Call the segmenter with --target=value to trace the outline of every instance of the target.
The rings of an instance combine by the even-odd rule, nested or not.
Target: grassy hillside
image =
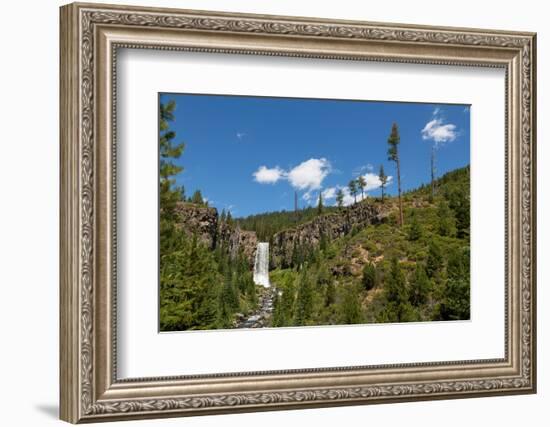
[[[271,282],[284,292],[275,302],[274,326],[305,325],[469,319],[469,196],[470,192],[469,167],[449,172],[437,181],[435,197],[431,198],[431,189],[427,185],[404,195],[404,208],[405,224],[402,228],[397,225],[398,208],[396,198],[385,199],[384,206],[391,212],[386,223],[364,227],[313,251],[305,263],[292,269],[276,270],[271,273]],[[361,203],[382,203],[376,199],[368,199]]]

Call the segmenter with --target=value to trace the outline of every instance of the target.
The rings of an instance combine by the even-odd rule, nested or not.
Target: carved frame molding
[[[535,246],[536,224],[535,143],[535,34],[467,29],[443,28],[314,19],[86,4],[73,4],[61,7],[61,250],[61,332],[61,419],[74,422],[185,415],[463,397],[508,393],[532,393],[536,390]],[[116,380],[116,249],[116,157],[114,136],[116,132],[116,50],[121,47],[359,60],[501,67],[506,69],[507,202],[506,223],[507,258],[506,357],[501,359],[386,366],[320,369],[165,378],[147,378],[124,381]]]

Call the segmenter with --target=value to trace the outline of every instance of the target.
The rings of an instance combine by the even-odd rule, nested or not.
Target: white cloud
[[[343,202],[343,206],[348,206],[354,204],[356,200],[358,202],[368,197],[367,193],[363,194],[362,196],[360,192],[357,193],[355,197],[354,196],[350,194],[349,190],[347,187],[343,188],[342,189],[344,195]]]
[[[457,136],[456,125],[452,124],[443,124],[443,121],[440,119],[433,119],[427,123],[421,132],[423,140],[433,140],[436,144],[443,143],[455,140]]]
[[[370,173],[370,172],[364,175],[363,176],[366,182],[365,191],[369,191],[377,189],[381,187],[381,182],[379,177],[378,174]],[[386,185],[390,184],[392,180],[392,176],[388,176],[387,180]]]
[[[257,171],[253,173],[254,179],[257,182],[263,184],[274,184],[280,180],[280,179],[284,179],[286,174],[284,170],[283,170],[277,166],[273,168],[268,168],[262,165],[258,169]]]
[[[312,191],[308,191],[302,195],[302,199],[309,202],[311,200],[312,196],[313,196]]]
[[[277,166],[273,168],[269,168],[264,165],[260,166],[253,174],[255,181],[262,184],[273,184],[282,179],[287,179],[293,188],[297,190],[305,190],[309,193],[314,190],[320,189],[323,181],[328,174],[332,172],[331,164],[327,159],[323,158],[318,159],[312,158],[287,171]],[[307,197],[312,196],[308,193]]]
[[[333,199],[336,197],[336,192],[337,194],[338,187],[331,187],[326,189],[322,192],[322,196],[324,200],[328,200]]]
[[[246,135],[246,133],[244,132],[238,132],[237,131],[236,136],[239,140],[242,140]]]
[[[456,125],[449,123],[445,123],[444,119],[441,116],[441,112],[440,108],[436,108],[432,114],[433,118],[427,123],[421,131],[422,138],[425,140],[430,140],[434,142],[436,146],[448,142],[454,141],[458,135]]]
[[[324,179],[331,171],[331,164],[327,159],[323,158],[318,159],[312,158],[295,167],[288,172],[287,177],[291,185],[298,190],[315,190],[320,188]]]

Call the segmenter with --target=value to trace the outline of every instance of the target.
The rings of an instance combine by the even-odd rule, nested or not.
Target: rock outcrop
[[[216,246],[217,241],[218,214],[215,208],[185,202],[181,202],[176,205],[175,211],[177,219],[177,225],[189,235],[196,234],[200,242],[213,250]]]
[[[176,206],[177,226],[183,230],[190,236],[196,234],[200,242],[209,248],[214,249],[221,244],[227,247],[232,257],[236,257],[241,249],[251,265],[253,265],[258,240],[255,232],[251,231],[242,230],[236,225],[229,225],[225,222],[219,222],[218,213],[215,208],[185,202],[181,202]]]
[[[271,253],[272,257],[271,262],[273,266],[280,266],[285,267],[290,265],[293,251],[295,246],[299,245],[314,248],[318,246],[323,237],[330,241],[344,236],[351,232],[354,227],[361,227],[382,222],[386,217],[386,211],[383,211],[379,205],[368,203],[359,203],[344,209],[342,212],[328,214],[317,217],[311,221],[277,233],[273,236],[271,248]]]
[[[272,267],[285,267],[290,265],[294,246],[299,245],[314,248],[318,246],[323,236],[330,241],[344,236],[351,232],[354,227],[361,227],[382,222],[386,216],[387,208],[383,211],[379,204],[365,203],[357,203],[356,205],[346,208],[341,212],[327,214],[319,216],[311,221],[277,233],[273,236],[270,247]],[[241,250],[252,267],[259,239],[254,231],[243,230],[237,225],[231,225],[219,221],[217,210],[214,208],[183,202],[176,205],[177,225],[190,235],[197,234],[199,241],[212,249],[222,245],[227,248],[234,259]]]
[[[218,236],[219,244],[223,244],[227,247],[232,258],[235,258],[241,249],[251,266],[254,264],[255,251],[256,251],[258,240],[255,232],[253,231],[242,230],[238,225],[229,225],[225,222],[219,223],[218,232]]]

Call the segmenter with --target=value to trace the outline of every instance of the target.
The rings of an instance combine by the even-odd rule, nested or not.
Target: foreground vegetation
[[[201,243],[196,234],[191,236],[177,226],[175,207],[180,202],[185,201],[199,205],[205,204],[198,190],[190,199],[186,199],[183,188],[176,186],[174,178],[182,169],[173,162],[184,151],[184,145],[175,143],[176,134],[169,127],[169,122],[173,120],[174,102],[161,106],[160,152],[161,156],[160,171],[160,331],[228,328],[233,327],[235,313],[240,312],[246,314],[257,306],[257,293],[248,262],[241,252],[232,260],[228,248],[221,245],[214,250]],[[225,222],[231,220],[224,217]]]

